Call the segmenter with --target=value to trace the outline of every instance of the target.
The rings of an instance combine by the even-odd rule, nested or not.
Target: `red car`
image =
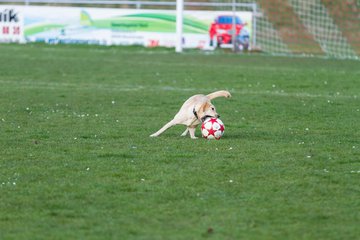
[[[235,36],[238,42],[238,44],[242,45],[244,49],[247,49],[249,45],[249,35],[244,26],[246,26],[246,23],[243,23],[239,17],[237,16],[226,15],[222,15],[217,17],[211,25],[209,30],[210,40],[210,45],[213,46],[215,39],[218,47],[222,44],[232,44],[233,30],[233,19],[235,19]]]

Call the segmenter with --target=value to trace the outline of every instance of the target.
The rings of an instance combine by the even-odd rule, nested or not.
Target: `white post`
[[[176,49],[175,49],[178,53],[182,52],[182,48],[183,22],[183,7],[184,3],[183,0],[177,0],[176,7]]]
[[[237,50],[236,33],[236,8],[235,3],[236,5],[236,0],[233,0],[232,3],[232,10],[233,14],[232,21],[232,46],[233,52],[236,52]]]
[[[252,26],[253,24],[252,35],[252,46],[256,47],[256,36],[257,24],[256,20],[257,22],[257,15],[258,13],[257,8],[257,4],[255,3],[253,3],[253,18],[252,16],[253,21]]]

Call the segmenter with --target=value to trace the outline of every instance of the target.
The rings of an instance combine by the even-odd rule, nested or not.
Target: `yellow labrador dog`
[[[189,98],[182,106],[179,111],[171,121],[166,124],[159,130],[155,133],[149,136],[152,137],[157,137],[169,128],[175,125],[181,124],[187,126],[187,129],[180,135],[185,137],[189,131],[191,139],[196,139],[195,135],[195,131],[196,127],[208,117],[214,117],[218,118],[219,114],[216,111],[215,106],[210,101],[215,98],[222,97],[228,98],[232,96],[228,91],[222,90],[218,91],[205,95],[201,94],[195,95]]]

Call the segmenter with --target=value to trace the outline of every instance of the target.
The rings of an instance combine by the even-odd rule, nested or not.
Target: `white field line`
[[[202,93],[206,94],[217,90],[215,89],[201,89],[200,93],[198,88],[183,88],[168,86],[161,87],[135,86],[121,86],[114,84],[85,83],[56,83],[52,82],[30,81],[6,81],[0,80],[1,88],[22,89],[34,89],[57,90],[63,89],[80,90],[95,90],[100,91],[123,92],[148,91],[156,92],[158,91],[189,92],[193,92],[193,94]],[[344,95],[340,93],[332,94],[315,94],[311,93],[301,92],[293,93],[295,92],[288,93],[283,91],[275,90],[253,90],[243,88],[245,89],[228,89],[232,94],[239,95],[252,95],[275,96],[309,98],[350,99],[356,99],[360,96],[356,95]]]

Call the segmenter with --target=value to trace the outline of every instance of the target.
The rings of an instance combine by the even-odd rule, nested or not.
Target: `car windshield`
[[[219,16],[217,20],[217,23],[222,24],[232,24],[233,20],[233,16]],[[235,19],[236,24],[242,24],[242,22],[239,17],[236,16]]]

